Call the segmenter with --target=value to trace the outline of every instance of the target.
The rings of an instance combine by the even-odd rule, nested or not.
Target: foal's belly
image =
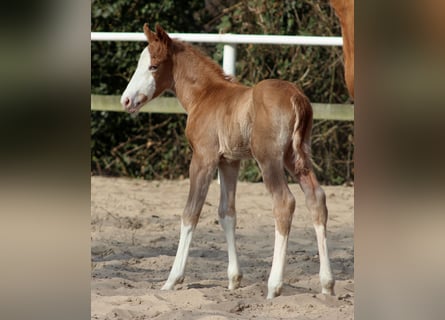
[[[252,155],[250,147],[246,146],[233,146],[235,147],[227,148],[220,150],[220,153],[223,158],[230,160],[237,160],[248,159],[252,157]]]
[[[232,131],[231,133],[225,132],[219,135],[219,151],[220,155],[226,159],[231,160],[239,160],[251,158],[252,154],[250,144],[250,134],[247,132],[244,133],[238,130],[234,130],[235,132]]]
[[[225,112],[221,115],[218,116],[216,122],[217,124],[219,148],[219,153],[225,158],[231,160],[238,160],[247,159],[252,157],[251,146],[251,137],[252,121],[250,115],[250,103],[245,103],[238,106],[238,108],[234,108],[229,112]]]

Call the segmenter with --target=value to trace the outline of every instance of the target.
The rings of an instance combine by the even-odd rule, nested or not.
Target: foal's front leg
[[[190,187],[188,199],[182,216],[180,236],[180,239],[175,259],[170,273],[168,279],[162,289],[163,290],[169,290],[173,289],[174,285],[178,283],[182,283],[184,279],[185,268],[188,256],[191,241],[192,241],[193,232],[197,224],[213,175],[216,169],[217,161],[209,162],[206,157],[194,154],[190,166]]]
[[[229,282],[228,289],[231,290],[239,288],[242,277],[242,273],[239,264],[235,240],[236,218],[235,200],[236,196],[236,188],[239,169],[240,165],[240,161],[236,161],[230,162],[222,161],[219,165],[220,181],[221,189],[219,211],[218,209],[220,223],[225,233],[227,242],[228,256],[228,267],[227,271]]]

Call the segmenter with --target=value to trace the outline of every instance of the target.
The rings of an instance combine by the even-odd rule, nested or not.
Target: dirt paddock
[[[336,297],[321,295],[318,275],[319,265],[315,232],[299,186],[293,183],[290,187],[296,198],[296,208],[289,243],[282,295],[272,300],[266,300],[268,278],[273,255],[274,223],[271,211],[272,201],[263,184],[239,182],[237,192],[237,248],[244,277],[240,288],[233,291],[227,290],[227,253],[224,233],[218,223],[217,212],[219,200],[219,186],[215,180],[211,186],[192,243],[184,283],[176,286],[174,291],[159,290],[167,278],[175,256],[179,238],[180,218],[188,193],[189,180],[167,181],[147,181],[134,179],[91,177],[91,241],[92,263],[91,296],[91,319],[201,319],[205,320],[242,319],[354,319],[354,254],[353,245],[354,215],[354,187],[325,186],[329,216],[327,233],[329,254],[336,283]]]

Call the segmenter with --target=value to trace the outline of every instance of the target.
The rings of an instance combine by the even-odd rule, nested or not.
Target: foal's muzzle
[[[142,94],[139,94],[132,99],[132,98],[127,96],[122,98],[121,103],[125,110],[130,113],[134,113],[138,111],[147,101],[148,97]]]

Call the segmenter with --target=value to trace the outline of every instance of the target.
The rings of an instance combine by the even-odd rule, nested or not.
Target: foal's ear
[[[144,33],[149,43],[156,40],[156,34],[150,30],[148,25],[146,22],[143,27]]]
[[[171,41],[171,39],[161,26],[157,23],[155,27],[157,37],[163,42],[168,45]]]

